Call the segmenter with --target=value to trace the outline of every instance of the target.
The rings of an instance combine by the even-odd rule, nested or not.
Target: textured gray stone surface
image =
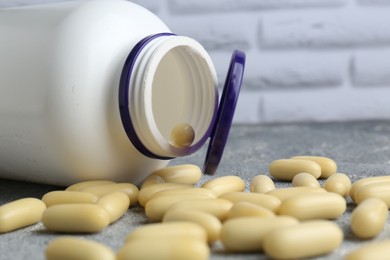
[[[216,176],[229,175],[237,175],[246,180],[248,189],[250,179],[260,173],[267,173],[267,169],[270,162],[276,159],[285,158],[295,155],[316,155],[332,157],[338,164],[339,172],[347,173],[354,180],[369,176],[390,174],[390,122],[382,121],[374,121],[372,122],[328,123],[294,124],[280,125],[245,126],[241,125],[233,127],[230,138],[227,144],[225,153]],[[32,260],[44,259],[44,251],[48,242],[61,235],[48,232],[41,224],[37,224],[11,233],[0,235],[0,259],[27,259]],[[147,222],[142,209],[137,206],[129,210],[124,217],[100,233],[89,235],[76,235],[101,242],[116,250],[121,246],[127,234],[136,227]],[[40,198],[43,194],[51,190],[59,189],[59,187],[0,179],[0,204],[16,199],[29,196]],[[353,205],[349,203],[347,213],[335,221],[344,229],[345,237],[343,245],[332,254],[315,258],[316,259],[341,259],[344,254],[350,250],[370,241],[359,241],[351,233],[349,227],[349,216]],[[211,259],[268,259],[264,254],[226,254],[220,244],[215,244],[213,248]],[[202,166],[205,148],[194,155],[189,157],[174,160],[171,164],[192,163]],[[390,227],[389,222],[382,233],[375,240],[390,238]],[[278,187],[290,185],[288,183],[276,182]],[[200,184],[213,177],[203,176]]]

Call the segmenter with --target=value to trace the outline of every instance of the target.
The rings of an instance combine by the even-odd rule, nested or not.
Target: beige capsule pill
[[[294,195],[299,194],[307,194],[308,197],[312,193],[324,193],[327,191],[326,190],[322,188],[306,187],[286,187],[288,188],[283,188],[275,189],[266,193],[268,195],[269,195],[273,196],[277,198],[282,202],[286,199]]]
[[[4,233],[8,232],[28,226],[38,223],[41,219],[43,213],[46,207],[45,203],[38,199],[34,198],[23,198],[5,204],[0,206],[0,233]]]
[[[250,185],[250,190],[251,192],[260,193],[265,193],[274,189],[275,189],[275,185],[273,181],[269,176],[265,175],[257,175],[251,180]]]
[[[156,175],[161,177],[163,178],[165,182],[172,183],[189,184],[191,185],[197,183],[200,179],[202,175],[201,169],[197,166],[192,164],[185,164],[181,165],[171,166],[160,169],[153,172],[152,175]]]
[[[320,187],[320,184],[316,178],[312,175],[308,173],[303,172],[294,176],[292,180],[292,186],[295,187],[313,187],[315,188]]]
[[[314,176],[316,179],[320,177],[321,173],[321,169],[320,165],[313,161],[306,160],[290,159],[279,159],[281,160],[276,160],[272,162],[269,166],[269,171],[270,175],[279,180],[291,181],[294,177],[296,175],[302,172],[308,173]]]
[[[337,172],[337,165],[335,161],[330,158],[326,157],[318,156],[293,156],[295,157],[291,157],[291,159],[308,160],[312,161],[320,165],[321,169],[321,174],[320,178],[327,178],[333,174]]]
[[[218,198],[223,199],[230,201],[234,203],[243,201],[250,202],[257,205],[264,207],[274,212],[276,212],[279,208],[281,204],[280,200],[277,198],[273,196],[265,194],[258,193],[238,192],[231,192],[223,194]]]
[[[296,218],[300,220],[327,219],[335,219],[340,216],[345,212],[346,208],[346,200],[338,194],[325,192],[327,193],[313,193],[308,196],[307,194],[298,194],[291,197],[283,201],[279,209],[278,214],[281,215],[288,215]]]
[[[186,221],[179,221],[181,222],[176,222],[156,223],[144,225],[136,229],[127,235],[125,242],[128,243],[132,241],[138,240],[153,239],[162,240],[181,239],[190,238],[199,240],[203,242],[207,242],[207,234],[204,228],[197,224],[192,222]]]
[[[46,260],[116,260],[116,255],[112,250],[106,246],[100,243],[90,240],[83,239],[75,237],[61,237],[51,241],[48,245],[45,251]]]
[[[139,191],[138,197],[138,201],[140,205],[144,207],[146,204],[151,198],[155,193],[165,190],[173,189],[177,189],[190,188],[194,186],[185,184],[168,183],[160,183],[162,184],[157,184],[148,186],[143,188]]]
[[[200,194],[206,196],[210,198],[217,198],[217,197],[213,191],[209,189],[201,188],[196,188],[190,187],[192,188],[174,189],[160,191],[154,194],[153,195],[150,199],[163,196],[180,196],[185,195]]]
[[[45,194],[42,198],[42,200],[46,205],[48,207],[59,204],[86,203],[96,203],[98,199],[99,198],[95,195],[90,193],[78,191],[53,191]]]
[[[125,214],[128,209],[130,205],[130,201],[128,195],[123,192],[113,192],[103,196],[97,201],[97,205],[101,207],[109,213],[110,217],[110,223],[112,223],[116,221]]]
[[[388,208],[386,204],[382,200],[375,198],[370,198],[365,200],[361,203],[353,210],[350,218],[351,228],[353,233],[359,238],[365,239],[374,237],[382,231],[384,226],[387,221],[388,217]]]
[[[91,181],[87,181],[76,183],[70,186],[65,189],[67,191],[79,191],[86,188],[90,187],[99,186],[110,184],[114,184],[115,182],[107,180],[95,180]]]
[[[184,194],[179,196],[175,195],[171,195],[159,196],[151,199],[146,203],[145,208],[145,213],[147,217],[151,220],[156,221],[161,221],[164,215],[172,205],[179,202],[191,200],[202,200],[210,199],[210,197],[206,194]]]
[[[245,187],[245,183],[240,177],[236,176],[223,176],[208,181],[204,183],[201,187],[213,190],[217,196],[219,196],[225,193],[237,191],[244,191]]]
[[[118,191],[126,193],[128,195],[131,205],[133,205],[137,203],[138,202],[138,198],[139,190],[136,186],[130,183],[114,183],[116,184],[111,184],[98,186],[88,187],[81,190],[81,191],[91,193],[96,195],[99,197],[101,197],[115,191]]]
[[[357,181],[352,184],[349,193],[350,197],[354,202],[355,200],[355,194],[358,189],[363,186],[370,184],[384,182],[389,182],[390,180],[390,176],[374,176],[376,177],[372,177],[361,179]]]
[[[355,201],[358,205],[359,204],[366,199],[371,198],[377,198],[383,200],[387,205],[390,209],[390,181],[385,181],[387,182],[371,183],[363,186],[356,190],[355,195]]]
[[[43,214],[42,218],[42,222],[47,229],[55,232],[78,233],[94,233],[100,231],[110,224],[110,216],[108,212],[101,207],[95,204],[59,204],[46,209]]]
[[[172,129],[171,134],[171,139],[170,141],[172,145],[177,147],[182,148],[190,146],[193,142],[195,138],[195,132],[193,128],[190,124],[185,123],[182,123],[178,124]]]
[[[250,202],[242,201],[241,202],[237,202],[233,204],[232,208],[228,211],[227,219],[246,217],[275,217],[275,216],[274,212],[264,207],[255,204]]]
[[[190,238],[168,239],[156,239],[152,237],[147,239],[141,239],[128,242],[120,249],[117,255],[117,260],[150,260],[154,259],[163,260],[205,260],[209,259],[210,251],[208,244],[197,239]]]
[[[337,193],[342,196],[345,197],[347,196],[351,187],[351,181],[348,175],[347,175],[343,173],[336,173],[332,175],[325,181],[324,185],[324,189],[328,191],[328,192],[332,192]]]
[[[390,241],[388,238],[387,240],[379,241],[366,244],[350,252],[346,255],[345,255],[343,259],[346,260],[379,260],[385,260],[389,259],[390,253]]]
[[[289,226],[296,225],[300,222],[294,218],[287,216],[279,216],[271,218],[253,217],[247,217],[230,219],[225,222],[224,223],[221,230],[221,241],[227,251],[236,252],[251,252],[262,251],[264,238],[266,237],[269,232],[277,228],[287,227]]]
[[[340,246],[343,240],[343,232],[336,224],[330,221],[322,220],[316,220],[299,223],[299,224],[275,229],[268,233],[266,237],[264,238],[263,247],[266,254],[275,259],[293,259],[314,257],[330,253]]]
[[[147,177],[143,182],[141,186],[141,189],[146,187],[149,186],[162,183],[165,183],[164,179],[161,177],[157,175],[151,175]]]
[[[203,200],[198,199],[194,199],[192,200],[186,200],[178,202],[172,205],[168,210],[166,214],[170,211],[181,210],[195,210],[199,211],[206,212],[213,215],[219,219],[220,221],[224,221],[227,217],[227,215],[229,211],[233,205],[233,203],[227,200],[221,199],[201,199]]]
[[[219,219],[212,215],[208,213],[199,211],[189,210],[183,211],[185,210],[179,210],[175,211],[169,211],[164,215],[163,222],[165,223],[181,221],[186,221],[194,223],[199,225],[206,231],[207,235],[207,239],[210,244],[218,240],[219,240],[219,236],[222,225]]]

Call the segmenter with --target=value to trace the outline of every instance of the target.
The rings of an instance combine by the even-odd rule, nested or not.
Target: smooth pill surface
[[[34,198],[25,198],[10,202],[1,206],[0,207],[0,233],[4,233],[8,232],[28,226],[32,225],[40,221],[43,213],[46,207],[45,203],[38,199]]]
[[[351,181],[348,175],[341,173],[336,173],[332,175],[325,181],[324,185],[324,189],[328,191],[328,192],[332,192],[337,193],[342,196],[345,197],[347,196],[351,187]]]
[[[200,200],[199,199],[195,200],[187,200],[179,202],[176,203],[169,208],[168,213],[171,209],[172,211],[177,210],[196,210],[206,212],[211,214],[218,218],[220,221],[224,221],[227,217],[227,215],[229,211],[233,205],[233,203],[227,200],[221,199],[204,199]]]
[[[59,204],[85,203],[96,203],[99,197],[95,195],[90,193],[78,191],[53,191],[45,194],[42,198],[42,200],[46,205],[48,207]]]
[[[382,231],[385,224],[388,218],[388,208],[385,202],[379,199],[375,198],[370,198],[365,200],[356,207],[352,212],[350,220],[352,232],[359,238],[365,239],[374,237]]]
[[[61,237],[51,241],[48,245],[45,251],[45,255],[47,260],[115,260],[116,256],[114,252],[109,248],[104,245],[94,241],[73,237]]]
[[[154,198],[151,199],[146,203],[145,208],[145,213],[147,217],[151,220],[156,221],[161,221],[164,215],[172,205],[177,204],[175,203],[191,200],[195,200],[210,199],[210,197],[206,194],[184,194],[179,196],[175,195],[169,195],[161,196]]]
[[[194,184],[198,182],[200,179],[202,175],[201,169],[197,166],[192,164],[182,164],[184,165],[179,165],[166,167],[155,171],[151,174],[156,175],[161,177],[163,178],[165,182],[172,183],[190,184]]]
[[[270,218],[252,217],[247,217],[231,219],[228,220],[223,224],[221,232],[221,240],[226,250],[233,252],[252,252],[261,251],[263,247],[263,241],[267,234],[271,231],[277,228],[286,227],[296,225],[300,222],[294,218],[286,216],[281,216],[279,217]]]
[[[210,198],[217,198],[217,197],[213,191],[209,189],[201,188],[194,188],[190,187],[192,188],[174,189],[160,191],[154,194],[153,195],[150,199],[163,196],[180,196],[185,195],[200,194],[206,196]]]
[[[291,159],[308,160],[315,162],[320,165],[321,169],[321,174],[320,178],[327,178],[333,174],[337,172],[337,165],[335,161],[327,157],[315,156],[293,156],[295,157],[291,157]]]
[[[178,189],[189,188],[193,187],[193,186],[185,184],[167,183],[160,183],[162,184],[157,184],[148,186],[140,190],[138,196],[138,201],[141,206],[145,206],[146,204],[151,198],[155,193],[165,190],[174,189]]]
[[[109,213],[110,217],[110,223],[112,223],[116,221],[125,214],[125,213],[128,209],[130,205],[130,201],[128,195],[122,192],[112,192],[102,197],[98,200],[97,205],[101,207]]]
[[[386,240],[382,241],[374,242],[367,244],[366,244],[357,249],[354,250],[346,255],[345,254],[344,260],[377,260],[385,260],[389,259],[390,253],[390,240]]]
[[[87,181],[76,183],[70,186],[65,189],[67,191],[79,191],[86,188],[90,187],[99,186],[110,184],[114,184],[115,182],[107,180],[97,180],[93,181]]]
[[[321,255],[329,253],[333,251],[340,246],[343,240],[343,232],[336,224],[330,221],[320,220],[310,221],[301,223],[297,225],[290,226],[276,229],[268,233],[264,239],[263,246],[265,253],[275,259],[290,259],[307,258]]]
[[[181,222],[176,222],[156,223],[152,224],[144,225],[136,229],[127,235],[126,239],[126,243],[136,240],[151,239],[167,240],[176,239],[180,239],[189,238],[196,239],[202,241],[207,241],[207,234],[205,230],[199,225],[191,222],[185,221],[179,221]]]
[[[287,215],[292,216],[300,220],[323,219],[335,219],[340,216],[345,212],[346,208],[346,200],[338,194],[325,192],[327,193],[313,193],[308,196],[307,194],[301,194],[295,195],[283,201],[279,209],[278,214],[283,215]]]
[[[308,173],[314,176],[316,179],[320,177],[321,173],[321,169],[320,165],[315,162],[307,160],[289,159],[279,159],[281,160],[276,160],[272,162],[269,166],[269,171],[270,175],[277,179],[281,180],[290,181],[294,178],[294,176],[302,172]]]
[[[265,193],[274,189],[275,189],[275,185],[273,181],[269,176],[265,175],[258,175],[253,178],[252,179],[250,183],[250,190],[251,192],[260,193]]]
[[[294,176],[292,180],[292,186],[295,187],[320,187],[320,184],[316,178],[312,175],[308,173],[303,172]]]
[[[370,184],[384,182],[390,182],[390,176],[374,176],[376,177],[371,177],[358,180],[352,184],[350,189],[349,194],[352,200],[355,201],[355,192],[361,187]]]
[[[131,205],[133,205],[138,202],[138,198],[139,190],[136,186],[130,183],[116,183],[114,184],[110,184],[106,185],[89,187],[81,190],[81,191],[86,192],[88,192],[96,195],[99,197],[106,195],[115,191],[118,191],[123,192],[127,194],[130,200]]]
[[[197,239],[188,238],[172,239],[157,239],[153,238],[136,240],[126,243],[119,251],[117,255],[117,260],[150,260],[154,259],[163,260],[205,260],[209,259],[210,251],[208,244]]]
[[[195,138],[195,132],[193,128],[190,124],[185,123],[182,123],[178,124],[172,129],[171,134],[171,139],[170,141],[172,145],[177,147],[182,148],[190,146],[193,142]]]
[[[363,186],[356,190],[355,195],[355,201],[358,205],[359,204],[363,201],[369,198],[377,198],[383,200],[387,205],[390,209],[390,181],[386,181],[388,182],[371,183]]]
[[[277,198],[273,196],[265,194],[258,193],[238,192],[230,192],[222,195],[219,198],[227,200],[233,202],[233,203],[243,201],[250,202],[257,205],[264,207],[274,212],[276,212],[279,208],[281,204],[280,200]]]
[[[207,235],[207,239],[210,244],[218,240],[220,232],[222,225],[219,219],[209,213],[198,211],[185,210],[187,211],[179,210],[176,211],[168,211],[164,216],[163,221],[164,223],[169,222],[186,221],[194,223],[200,225],[206,231]]]
[[[205,188],[213,190],[216,194],[218,196],[219,196],[225,193],[238,191],[244,191],[245,187],[245,183],[240,177],[236,176],[222,176],[224,177],[219,177],[208,181],[203,184],[202,187]]]
[[[232,208],[228,211],[227,219],[246,217],[251,217],[249,216],[256,217],[275,217],[275,216],[274,212],[269,209],[249,202],[243,201],[240,202],[237,202],[233,204]]]
[[[141,189],[146,187],[149,186],[157,184],[165,183],[165,180],[161,177],[157,175],[151,175],[147,177],[143,182],[141,186]]]
[[[59,205],[55,205],[45,210],[42,217],[42,222],[47,229],[53,231],[57,232],[80,233],[92,233],[100,231],[110,224],[110,217],[109,213],[99,206],[95,204],[61,204]]]
[[[324,193],[327,191],[326,190],[322,188],[306,187],[290,187],[286,188],[283,188],[275,189],[265,194],[273,196],[277,198],[281,201],[283,201],[288,198],[294,195],[301,194],[307,194],[308,197],[312,193]]]

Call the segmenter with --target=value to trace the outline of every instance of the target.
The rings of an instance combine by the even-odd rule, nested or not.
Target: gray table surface
[[[305,123],[274,125],[236,125],[232,128],[225,152],[216,176],[231,175],[238,175],[245,180],[248,188],[250,179],[260,173],[268,173],[268,164],[276,159],[286,158],[296,155],[313,155],[326,156],[334,159],[338,165],[339,172],[347,173],[353,181],[360,178],[378,175],[390,175],[390,121],[370,121],[371,122],[327,123]],[[44,259],[44,251],[49,241],[61,235],[47,232],[41,223],[9,233],[0,235],[0,259],[27,259],[31,260]],[[147,222],[141,207],[134,207],[129,210],[126,215],[100,233],[88,235],[76,235],[101,242],[115,250],[120,248],[127,234],[136,227]],[[54,186],[0,179],[0,204],[24,197],[35,197],[40,198],[45,192],[62,188]],[[370,243],[371,241],[360,241],[352,235],[349,226],[349,216],[353,206],[349,205],[346,214],[335,221],[344,229],[345,239],[341,247],[331,254],[315,258],[316,259],[341,259],[345,253],[365,243]],[[211,259],[269,259],[261,253],[253,254],[226,254],[219,243],[213,246]],[[191,163],[202,166],[205,148],[191,156],[173,160],[171,164]],[[375,240],[381,240],[390,238],[390,226],[388,222],[382,233]],[[210,176],[202,176],[200,184],[211,178]],[[287,183],[276,182],[279,188],[290,184]]]

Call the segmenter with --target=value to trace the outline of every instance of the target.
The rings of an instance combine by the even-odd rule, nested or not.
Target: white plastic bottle
[[[232,59],[229,76],[233,93],[224,95],[233,95],[222,115],[218,115],[218,94],[216,74],[211,60],[204,48],[193,39],[172,34],[165,24],[149,11],[133,3],[122,0],[97,0],[91,1],[59,3],[15,8],[0,9],[0,177],[30,181],[66,185],[77,181],[95,179],[108,179],[138,183],[154,170],[165,166],[171,158],[188,155],[197,151],[217,129],[219,118],[224,117],[222,137],[215,137],[221,143],[212,154],[217,157],[210,169],[214,171],[219,161],[230,125],[243,73],[245,56],[237,50]],[[171,130],[179,123],[189,123],[195,131],[195,141],[189,147],[175,147],[170,142]]]

